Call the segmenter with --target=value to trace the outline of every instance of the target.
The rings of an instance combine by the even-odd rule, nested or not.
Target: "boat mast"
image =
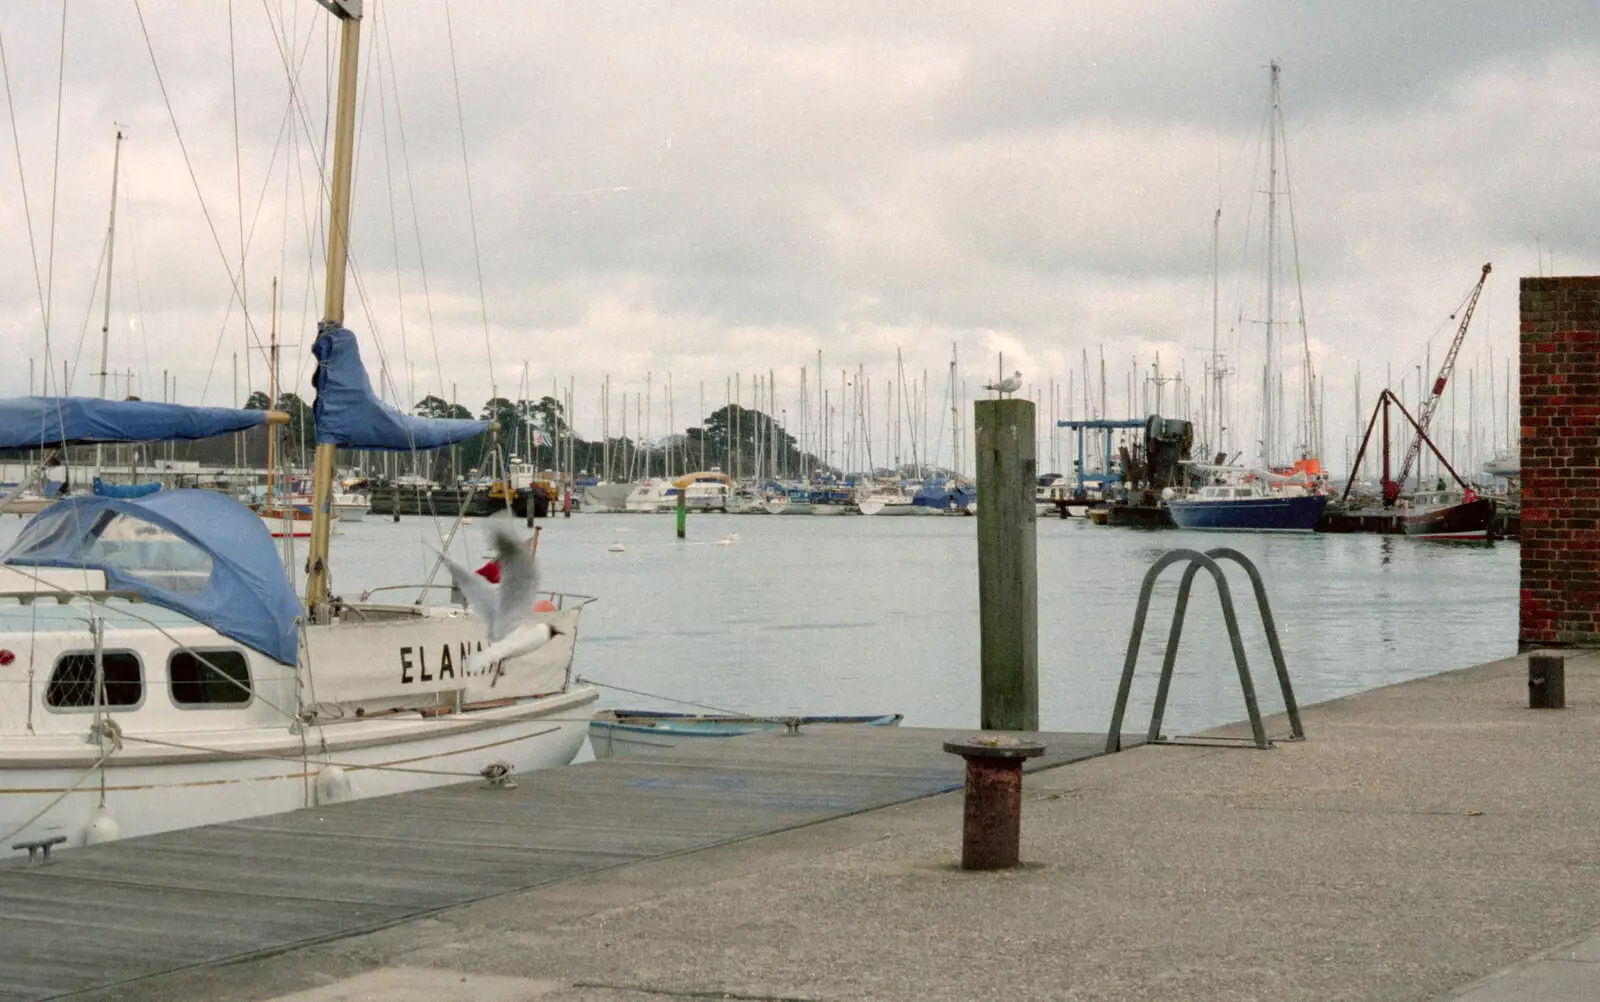
[[[959,415],[959,402],[956,378],[957,362],[957,346],[952,343],[952,360],[950,364],[950,376],[952,447],[952,480],[959,478],[961,469]]]
[[[1219,243],[1221,206],[1215,210],[1212,248],[1213,310],[1211,367],[1212,390],[1209,410],[1213,412],[1210,422],[1210,447],[1213,454],[1224,451],[1221,442],[1223,423],[1222,394],[1223,375],[1219,344]]]
[[[340,54],[326,267],[324,315],[318,329],[327,330],[342,326],[345,312],[345,285],[348,257],[349,220],[362,0],[317,0],[341,22]],[[331,521],[330,503],[336,451],[334,444],[317,444],[314,465],[313,516],[307,563],[306,600],[313,621],[323,618],[318,612],[328,599],[328,563]]]
[[[108,372],[108,349],[114,251],[115,224],[120,157],[120,148],[124,135],[119,126],[116,132],[114,151],[113,174],[106,254],[106,277],[99,378],[99,397],[105,400]],[[103,446],[97,444],[95,459],[95,476],[100,477],[103,459]]]
[[[1266,345],[1263,378],[1263,408],[1264,412],[1263,465],[1269,469],[1276,453],[1277,417],[1276,410],[1280,402],[1274,392],[1275,357],[1274,324],[1275,273],[1277,262],[1276,200],[1277,168],[1277,143],[1276,132],[1278,117],[1280,64],[1274,59],[1270,64],[1271,85],[1268,130],[1269,180],[1267,192],[1266,278],[1266,314],[1265,319]]]
[[[277,278],[274,276],[273,285],[271,319],[269,331],[269,399],[267,409],[271,410],[277,408],[278,394],[278,347],[276,333],[276,322],[278,301],[277,290]],[[269,426],[266,447],[266,462],[267,466],[266,485],[266,504],[269,510],[275,504],[274,497],[277,431]]]

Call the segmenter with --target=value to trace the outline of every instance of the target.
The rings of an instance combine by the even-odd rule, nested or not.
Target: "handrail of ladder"
[[[1229,585],[1218,559],[1225,559],[1240,564],[1249,575],[1264,627],[1294,740],[1304,739],[1303,728],[1263,581],[1253,562],[1236,550],[1224,547],[1202,552],[1190,549],[1172,550],[1160,557],[1144,576],[1106,745],[1108,753],[1121,750],[1121,728],[1129,698],[1153,588],[1163,571],[1172,564],[1187,561],[1176,601],[1146,743],[1178,743],[1162,738],[1160,731],[1193,581],[1202,568],[1210,573],[1216,584],[1252,732],[1252,744],[1260,749],[1272,746],[1265,733]],[[1219,743],[1216,738],[1205,743]]]

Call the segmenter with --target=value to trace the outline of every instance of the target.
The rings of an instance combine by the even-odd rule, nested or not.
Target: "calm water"
[[[576,670],[591,681],[732,710],[762,713],[904,713],[909,725],[974,727],[978,704],[978,633],[975,518],[690,516],[688,543],[674,540],[672,516],[583,514],[542,522],[540,560],[546,586],[599,597],[585,613]],[[1038,522],[1040,723],[1050,729],[1102,731],[1108,721],[1143,573],[1168,548],[1232,546],[1254,559],[1264,575],[1298,698],[1304,704],[1514,653],[1518,551],[1515,543],[1466,546],[1363,535],[1292,536],[1123,530],[1046,517]],[[1172,726],[1190,730],[1243,718],[1243,707],[1213,588],[1203,575],[1196,583],[1168,715]],[[374,585],[424,580],[447,522],[416,517],[343,524],[333,543],[336,590],[349,596]],[[1131,729],[1143,729],[1180,572],[1173,568],[1156,591],[1130,717]],[[1263,708],[1280,708],[1265,642],[1242,573],[1232,579]],[[452,552],[475,565],[487,556],[482,520],[462,528]],[[665,700],[607,689],[604,704],[672,708]],[[14,538],[21,520],[0,519],[0,544]],[[740,538],[728,547],[713,543],[731,532]]]

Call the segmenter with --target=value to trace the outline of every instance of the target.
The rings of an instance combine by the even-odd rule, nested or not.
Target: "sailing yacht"
[[[323,319],[314,342],[317,443],[305,597],[296,597],[260,516],[226,496],[203,490],[164,490],[143,498],[81,497],[62,501],[36,516],[0,560],[0,846],[42,843],[77,845],[463,781],[501,784],[518,771],[568,763],[582,745],[597,692],[572,680],[572,657],[586,596],[546,594],[527,615],[554,630],[548,644],[475,670],[468,659],[489,643],[481,611],[458,604],[388,603],[342,596],[332,591],[330,541],[335,450],[342,448],[403,452],[431,451],[484,433],[489,422],[406,416],[373,395],[353,333],[343,324],[360,11],[354,0],[326,0],[342,29]],[[288,420],[282,413],[68,397],[0,400],[0,449],[61,449],[76,445],[206,438]]]
[[[1170,498],[1165,503],[1170,517],[1179,527],[1247,531],[1313,531],[1327,502],[1318,451],[1321,436],[1313,387],[1315,383],[1304,316],[1302,291],[1296,287],[1293,299],[1301,341],[1299,348],[1302,399],[1299,430],[1304,442],[1292,464],[1276,465],[1285,438],[1280,414],[1284,394],[1278,364],[1284,347],[1278,327],[1287,325],[1276,316],[1280,271],[1286,271],[1299,286],[1300,270],[1293,239],[1294,227],[1289,228],[1293,269],[1284,268],[1279,196],[1289,191],[1280,90],[1281,65],[1274,59],[1270,64],[1270,88],[1265,145],[1267,167],[1264,253],[1265,272],[1262,327],[1265,339],[1260,388],[1261,415],[1260,466],[1255,471],[1215,467],[1211,468],[1222,479],[1185,498]],[[1214,398],[1220,401],[1222,368],[1217,346],[1214,291],[1212,361]],[[1211,435],[1221,434],[1221,417],[1213,417]]]
[[[1293,532],[1313,532],[1328,500],[1325,495],[1308,493],[1302,488],[1290,487],[1265,488],[1259,478],[1250,478],[1240,482],[1207,485],[1190,497],[1168,499],[1164,503],[1173,522],[1181,528],[1215,530]]]

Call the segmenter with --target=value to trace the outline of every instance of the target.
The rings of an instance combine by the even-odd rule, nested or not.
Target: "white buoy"
[[[732,539],[726,537],[715,541],[714,545],[721,546],[732,546]]]
[[[332,765],[324,768],[317,778],[315,784],[318,804],[330,804],[348,801],[353,798],[350,782],[344,768]]]
[[[473,520],[471,517],[463,517],[461,520],[463,524],[471,524]]]
[[[85,844],[92,845],[114,841],[120,838],[120,827],[103,802],[96,810],[96,815],[86,830]]]
[[[608,552],[618,553],[626,551],[624,545],[619,541],[612,543],[608,548]]]

